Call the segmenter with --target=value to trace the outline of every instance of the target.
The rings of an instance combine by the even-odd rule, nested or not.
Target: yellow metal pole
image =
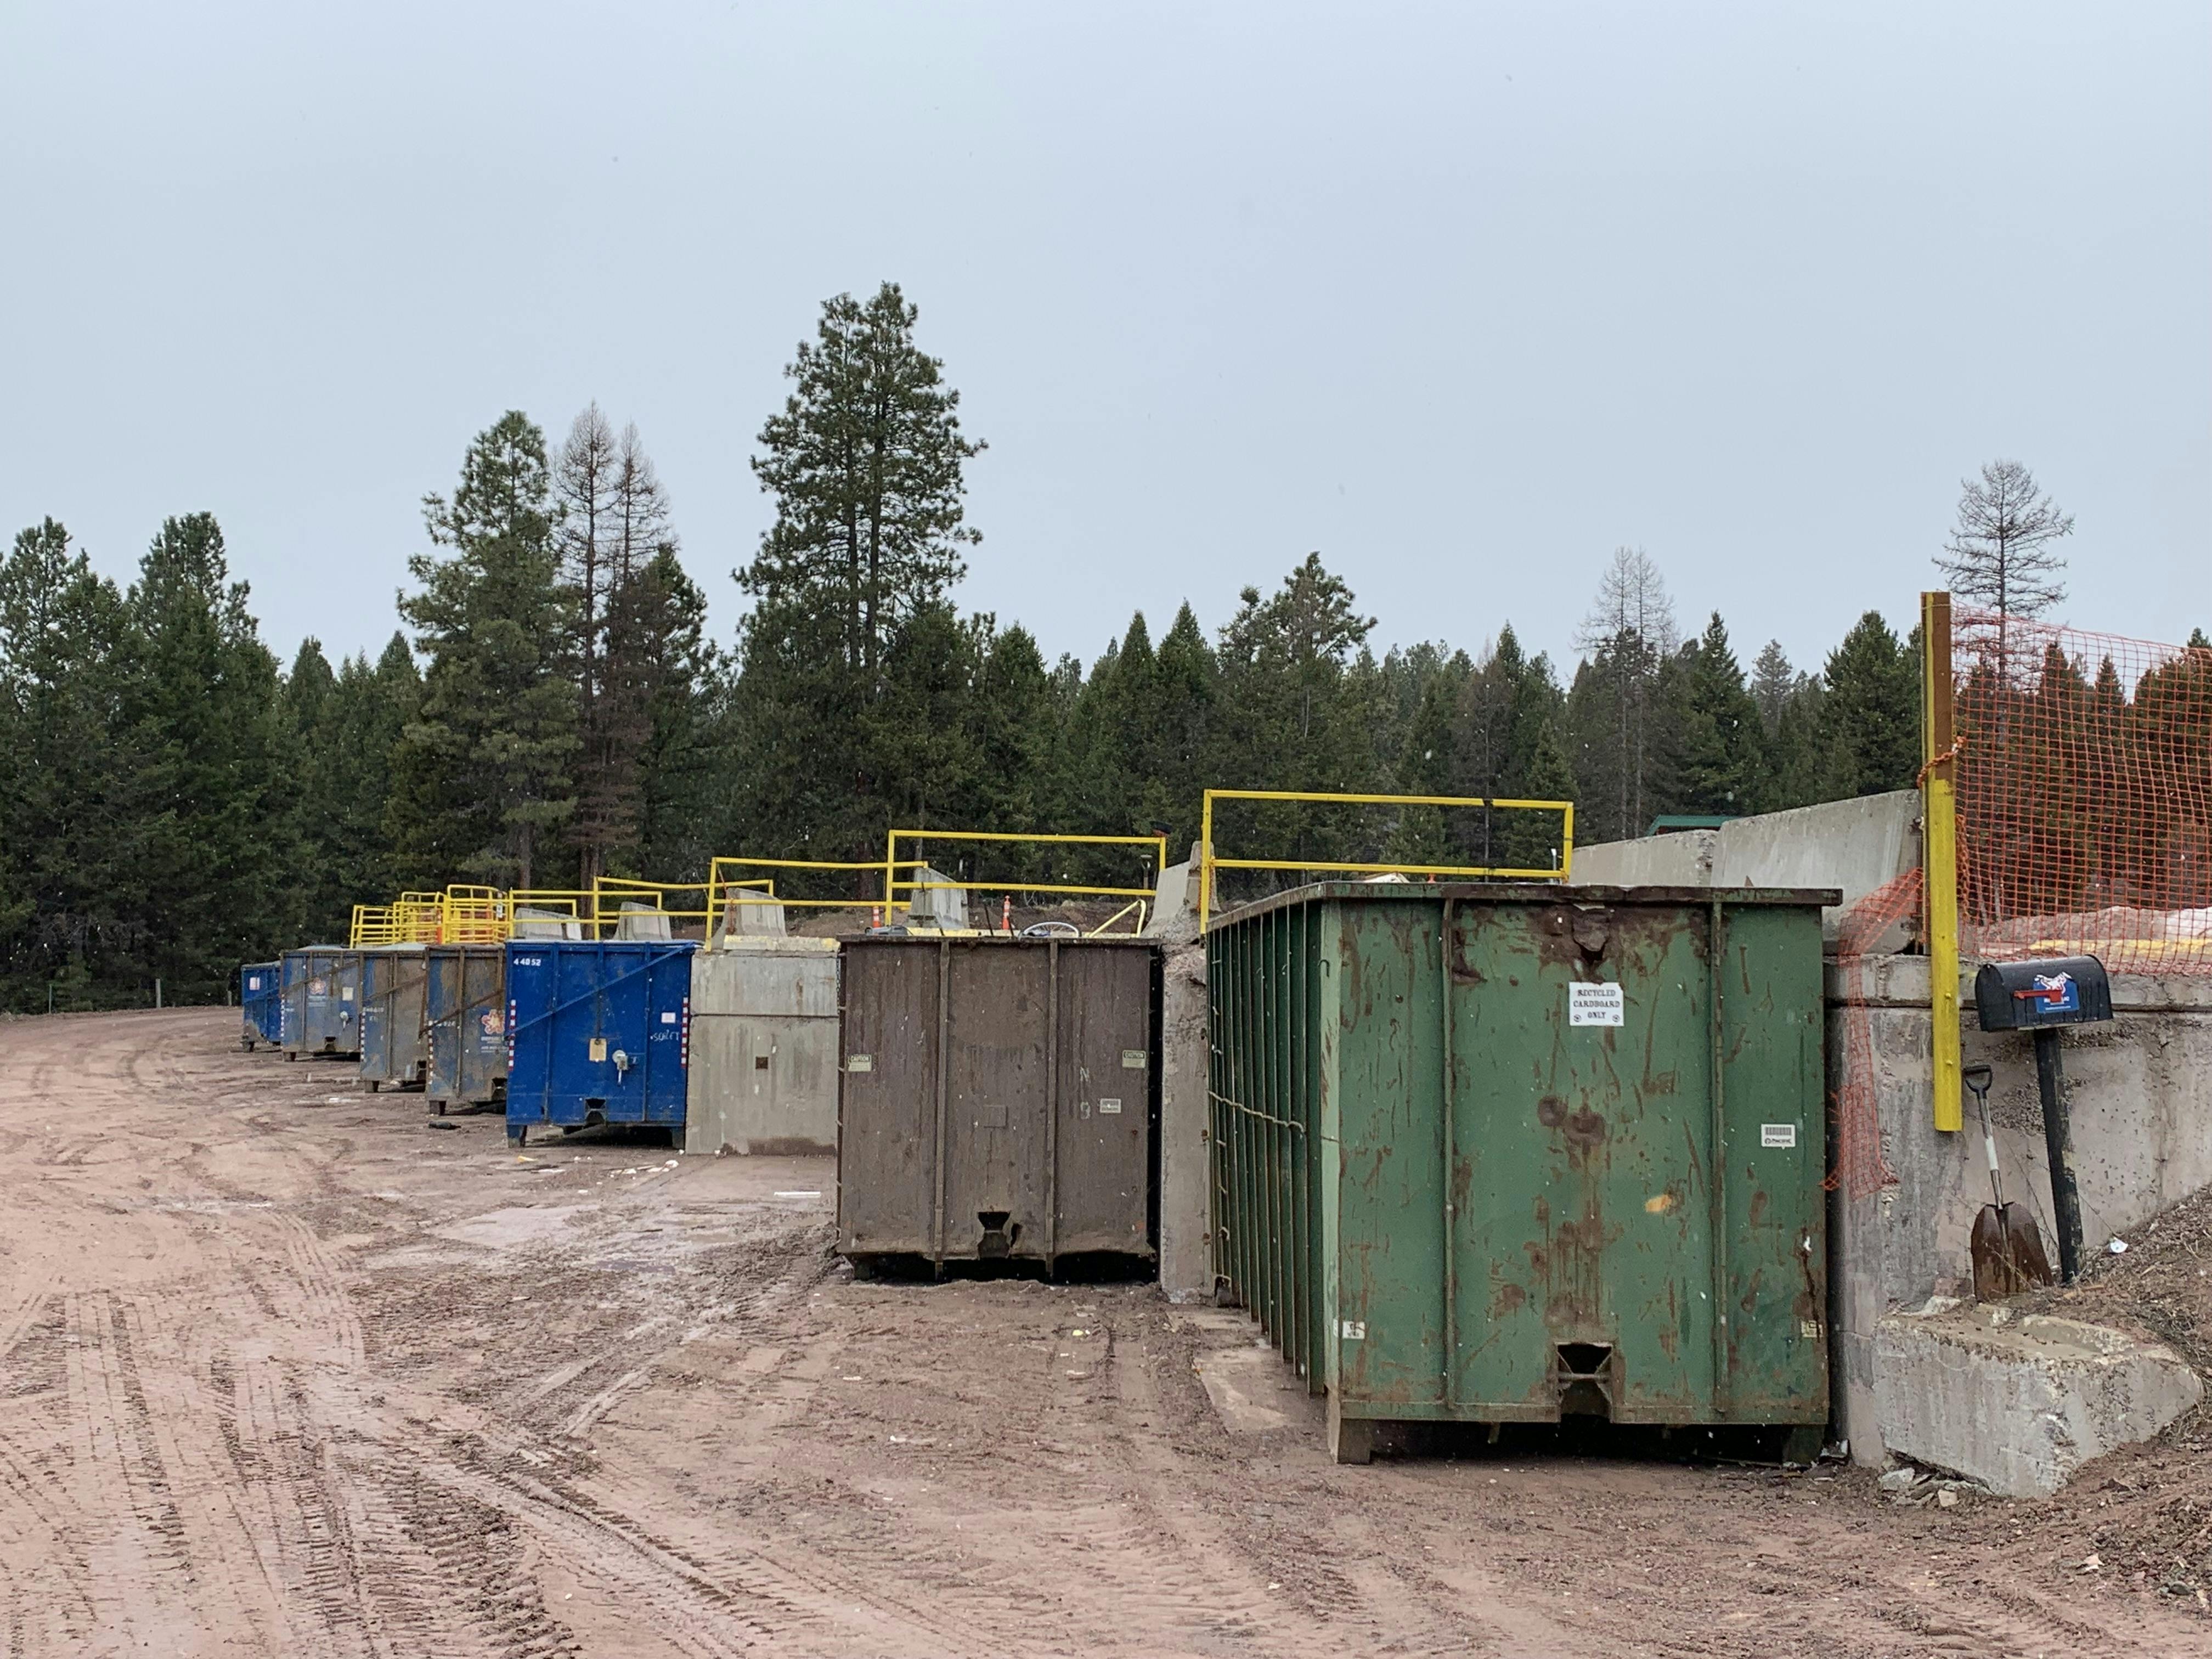
[[[1959,920],[1955,776],[1955,730],[1952,663],[1951,595],[1937,591],[1921,595],[1923,678],[1923,878],[1929,964],[1934,1127],[1941,1132],[1959,1133],[1963,1123],[1960,1067]]]

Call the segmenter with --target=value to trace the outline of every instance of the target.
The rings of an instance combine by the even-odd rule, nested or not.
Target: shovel
[[[1963,1068],[1962,1082],[1977,1097],[1994,1200],[1979,1210],[1970,1235],[1974,1292],[1980,1302],[2000,1300],[2053,1282],[2053,1276],[2037,1227],[2022,1206],[2006,1204],[2002,1197],[1997,1157],[1987,1097],[1993,1074],[1988,1065]]]

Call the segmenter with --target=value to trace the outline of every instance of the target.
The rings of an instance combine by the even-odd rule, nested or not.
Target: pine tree
[[[279,936],[295,853],[280,788],[283,733],[277,662],[258,639],[245,584],[229,581],[222,533],[212,514],[198,513],[166,520],[125,598],[127,666],[121,712],[135,769],[129,785],[137,854],[147,878],[134,884],[125,907],[137,919],[143,969],[179,1000],[220,996],[237,961],[264,954]]]
[[[1060,716],[1054,685],[1033,637],[1018,625],[999,630],[993,617],[978,617],[979,667],[969,716],[975,774],[973,824],[978,827],[1019,832],[1065,827],[1064,795],[1054,771]],[[1041,853],[1009,851],[1006,867],[1010,876],[1042,880],[1048,860]]]
[[[10,765],[0,772],[0,842],[8,867],[0,970],[9,1007],[43,1011],[51,985],[64,988],[59,1006],[79,1006],[94,984],[135,981],[143,965],[142,943],[123,907],[146,881],[137,822],[129,811],[129,781],[135,769],[123,728],[126,612],[115,585],[95,574],[62,524],[50,518],[19,533],[0,568],[0,720],[4,720]]]
[[[635,734],[639,817],[630,867],[617,871],[670,879],[702,879],[714,851],[713,838],[720,813],[718,734],[726,695],[726,666],[720,650],[706,638],[706,599],[685,572],[672,545],[664,545],[617,587],[611,661],[617,665],[615,730]]]
[[[1209,746],[1218,712],[1220,671],[1216,656],[1190,605],[1185,600],[1158,649],[1154,686],[1157,710],[1151,721],[1155,746],[1147,765],[1148,791],[1139,805],[1139,817],[1147,830],[1158,823],[1169,826],[1170,862],[1184,858],[1199,836],[1203,791],[1211,785]]]
[[[395,761],[405,726],[419,714],[422,679],[403,635],[395,632],[374,664],[363,653],[346,659],[322,696],[313,723],[298,739],[308,761],[301,793],[302,865],[294,914],[301,917],[299,938],[343,939],[354,903],[383,902],[407,885],[385,834]],[[298,694],[301,681],[322,659],[304,647],[288,686],[295,708],[307,708],[313,699]]]
[[[1838,799],[1914,787],[1920,764],[1918,658],[1916,647],[1899,641],[1878,611],[1867,611],[1826,661],[1816,743],[1820,757],[1820,799]]]
[[[1800,689],[1805,678],[1794,669],[1778,640],[1769,640],[1755,660],[1748,690],[1763,724],[1770,736],[1776,731],[1790,697]]]
[[[1747,687],[1718,611],[1714,611],[1705,633],[1686,658],[1684,720],[1680,738],[1677,800],[1680,811],[1698,814],[1741,816],[1763,811],[1770,791],[1763,720],[1756,700]]]
[[[399,605],[428,662],[421,712],[403,736],[388,820],[410,884],[434,886],[461,879],[524,888],[556,885],[550,850],[575,805],[571,773],[578,744],[576,689],[564,672],[574,623],[552,540],[548,469],[542,433],[519,411],[509,411],[470,444],[453,497],[427,496],[424,520],[436,551],[413,555],[409,568],[419,588]]]
[[[1372,793],[1384,779],[1376,732],[1387,720],[1388,686],[1364,642],[1375,622],[1358,614],[1352,590],[1310,553],[1272,596],[1244,588],[1239,610],[1221,632],[1218,656],[1221,693],[1214,744],[1214,775],[1230,787],[1349,793]],[[1267,848],[1271,857],[1378,860],[1389,826],[1362,808],[1335,805],[1226,803],[1214,826],[1218,855],[1231,847]]]
[[[889,826],[888,774],[906,772],[908,735],[875,708],[889,692],[886,665],[904,625],[941,608],[964,570],[960,550],[980,538],[963,519],[963,464],[983,447],[960,431],[957,392],[943,384],[942,366],[915,344],[915,309],[888,283],[865,305],[844,295],[825,303],[816,342],[801,344],[787,373],[795,387],[784,409],[764,424],[753,471],[776,501],[776,518],[738,581],[756,602],[744,625],[735,732],[743,744],[746,812],[757,831],[783,851],[806,846],[817,856],[870,857]]]

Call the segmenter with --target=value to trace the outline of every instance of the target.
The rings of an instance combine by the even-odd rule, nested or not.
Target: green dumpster
[[[1305,887],[1223,915],[1207,931],[1215,1272],[1327,1405],[1333,1453],[1341,1461],[1365,1461],[1377,1422],[1548,1422],[1585,1414],[1628,1425],[1790,1425],[1815,1434],[1828,1418],[1821,925],[1832,890],[1330,883]]]

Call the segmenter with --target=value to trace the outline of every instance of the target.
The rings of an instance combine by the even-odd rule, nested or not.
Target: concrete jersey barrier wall
[[[1976,1212],[1990,1198],[1980,1130],[1971,1101],[1965,1133],[1943,1134],[1933,1128],[1928,959],[1918,956],[1889,956],[1866,960],[1855,999],[1840,969],[1829,967],[1827,1050],[1832,1097],[1844,1089],[1851,1052],[1846,1021],[1864,1018],[1881,1147],[1899,1183],[1856,1200],[1839,1192],[1831,1198],[1832,1307],[1837,1419],[1858,1462],[1885,1462],[1876,1411],[1876,1324],[1886,1313],[1923,1307],[1931,1297],[1971,1294],[1969,1237]],[[2212,980],[2114,976],[2114,1023],[2066,1030],[2063,1052],[2087,1247],[2094,1252],[2212,1182]],[[1972,1014],[1971,967],[1962,977],[1962,1061],[1990,1064],[1996,1073],[1990,1097],[2006,1199],[2026,1205],[2048,1239],[2054,1236],[2035,1066],[2028,1033],[1983,1034]]]
[[[1837,888],[1843,893],[1843,906],[1826,914],[1826,932],[1832,938],[1838,915],[1869,893],[1917,866],[1920,858],[1920,798],[1917,791],[1899,791],[1738,819],[1717,828],[1582,847],[1575,851],[1571,875],[1577,884],[1726,886]]]

